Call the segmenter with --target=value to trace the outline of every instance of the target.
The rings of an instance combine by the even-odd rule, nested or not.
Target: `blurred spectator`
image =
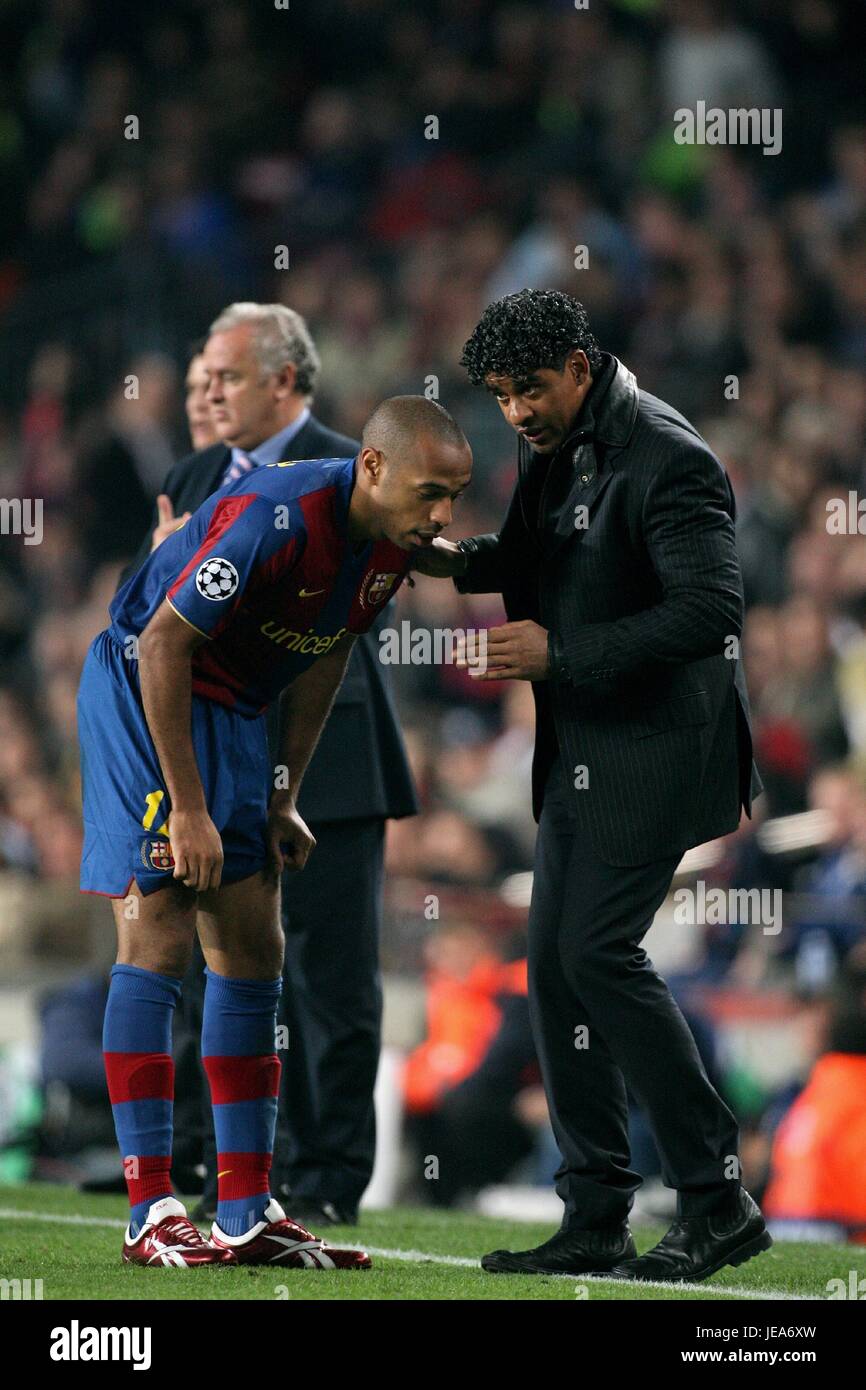
[[[201,349],[202,342],[190,358],[185,379],[185,410],[191,446],[193,451],[198,451],[209,447],[217,441],[217,434],[214,428],[206,395],[208,380]]]
[[[150,522],[151,502],[175,460],[177,453],[173,426],[177,373],[173,363],[160,355],[150,355],[132,360],[130,369],[108,402],[104,431],[82,457],[79,481],[79,514],[84,548],[91,565],[108,560],[120,560],[133,554]]]
[[[769,1180],[762,1202],[764,1212],[781,1231],[793,1235],[808,1224],[813,1235],[823,1226],[826,1239],[846,1238],[854,1244],[866,1245],[866,1186],[862,1180],[866,1169],[866,964],[862,960],[845,974],[832,1003],[822,1053],[814,1063],[804,1088],[779,1124],[772,1147]]]
[[[839,967],[856,948],[866,943],[866,785],[846,766],[827,766],[815,775],[809,789],[809,806],[824,813],[828,825],[827,838],[816,859],[795,883],[796,897],[784,937],[784,954],[795,956],[799,988],[812,993],[824,991],[831,985]]]
[[[756,757],[767,774],[765,781],[769,801],[776,815],[805,808],[807,780],[820,764],[844,758],[849,748],[836,681],[835,655],[831,646],[827,616],[811,597],[794,595],[778,611],[778,642],[776,670],[769,673],[754,702],[757,717]]]
[[[503,1179],[534,1148],[532,1130],[520,1117],[518,1097],[537,1077],[534,1046],[529,1022],[525,959],[506,964],[490,953],[482,935],[469,927],[438,930],[427,942],[427,1037],[407,1058],[403,1081],[410,1142],[416,1153],[415,1191],[435,1205],[449,1206],[486,1185]]]

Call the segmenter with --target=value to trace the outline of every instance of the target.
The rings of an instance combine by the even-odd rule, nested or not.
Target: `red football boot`
[[[365,1251],[331,1247],[298,1223],[288,1218],[278,1202],[272,1197],[265,1210],[264,1218],[242,1237],[231,1237],[222,1232],[215,1221],[212,1227],[210,1240],[215,1247],[231,1252],[240,1264],[279,1265],[283,1267],[317,1269],[368,1269],[373,1266],[369,1255]]]
[[[166,1197],[150,1205],[144,1225],[135,1239],[131,1239],[128,1226],[125,1235],[122,1257],[123,1262],[149,1266],[163,1266],[185,1268],[201,1265],[236,1265],[237,1261],[231,1251],[211,1244],[188,1218],[184,1206],[173,1197]]]

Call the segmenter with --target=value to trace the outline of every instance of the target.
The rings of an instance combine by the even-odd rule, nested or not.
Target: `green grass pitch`
[[[149,1270],[121,1265],[120,1250],[127,1209],[122,1197],[95,1197],[58,1187],[29,1185],[0,1187],[0,1280],[42,1280],[42,1299],[369,1300],[697,1300],[828,1299],[828,1281],[866,1278],[866,1248],[836,1245],[781,1243],[739,1268],[727,1268],[701,1284],[681,1288],[627,1285],[604,1279],[487,1275],[476,1265],[481,1254],[495,1247],[524,1249],[551,1235],[550,1226],[503,1222],[467,1214],[404,1209],[364,1213],[358,1228],[328,1228],[327,1241],[365,1246],[373,1256],[374,1270],[354,1273],[256,1269]],[[656,1242],[663,1230],[643,1227],[634,1230],[639,1252]]]

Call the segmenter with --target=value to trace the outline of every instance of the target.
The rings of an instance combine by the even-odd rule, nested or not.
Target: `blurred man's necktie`
[[[241,451],[237,451],[232,461],[223,478],[222,487],[251,471],[256,465],[250,457]]]

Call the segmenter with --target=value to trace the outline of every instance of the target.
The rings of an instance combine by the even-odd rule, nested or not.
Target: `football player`
[[[440,405],[417,395],[383,401],[366,424],[358,458],[264,465],[211,496],[120,589],[110,608],[111,625],[94,640],[84,664],[78,702],[85,830],[81,888],[111,896],[119,939],[102,1034],[107,1078],[132,1211],[122,1251],[125,1262],[167,1266],[247,1263],[316,1268],[369,1268],[366,1252],[329,1248],[286,1214],[268,1191],[281,1063],[274,1048],[283,948],[277,893],[282,868],[302,869],[315,842],[296,808],[297,791],[343,673],[356,634],[366,631],[405,577],[415,549],[427,546],[451,521],[453,504],[470,481],[472,454],[461,429]],[[170,1024],[197,929],[207,964],[201,1052],[211,1091],[218,1156],[218,1209],[209,1241],[201,1235],[171,1191],[173,1071]],[[270,767],[263,711],[280,696],[282,739],[277,765]]]

